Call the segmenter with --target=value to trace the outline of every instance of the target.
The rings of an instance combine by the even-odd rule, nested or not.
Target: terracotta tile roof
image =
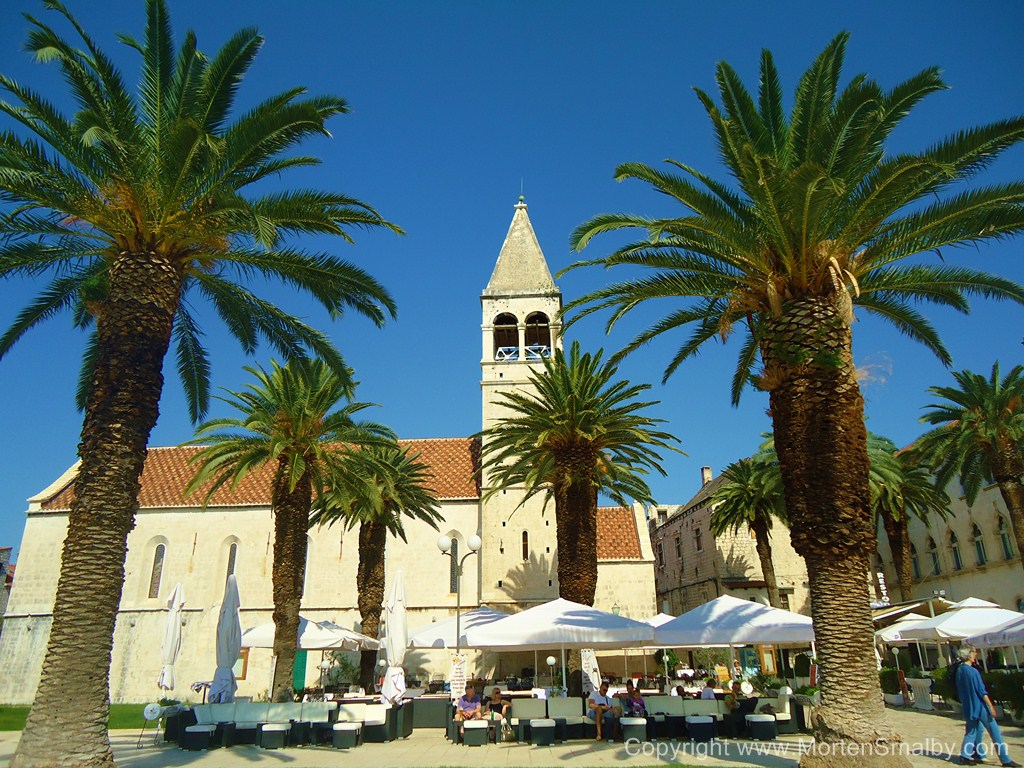
[[[630,509],[623,507],[598,507],[597,555],[599,560],[641,559],[642,553],[634,515]]]
[[[431,468],[434,476],[432,489],[440,499],[479,498],[479,484],[476,472],[479,465],[479,440],[472,438],[401,439],[401,445],[408,447]],[[185,498],[183,490],[195,472],[189,461],[201,448],[197,446],[183,447],[154,447],[149,449],[142,477],[139,501],[141,508],[176,508],[201,506],[203,495],[201,490]],[[214,506],[266,506],[270,504],[270,488],[273,470],[271,464],[248,475],[236,488],[221,487],[209,502]],[[72,481],[40,506],[46,510],[69,510],[74,493]]]

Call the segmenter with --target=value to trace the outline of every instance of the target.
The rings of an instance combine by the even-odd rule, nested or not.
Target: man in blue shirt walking
[[[962,765],[976,765],[982,762],[985,754],[981,742],[984,730],[988,731],[1002,766],[1020,768],[1021,764],[1011,760],[995,717],[995,708],[984,686],[981,674],[975,667],[978,655],[978,648],[965,643],[959,650],[958,654],[962,662],[957,670],[955,682],[965,718],[965,735],[960,754]]]

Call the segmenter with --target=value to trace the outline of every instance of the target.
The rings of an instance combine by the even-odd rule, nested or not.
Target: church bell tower
[[[554,349],[561,348],[561,324],[557,317],[562,305],[562,295],[555,283],[530,221],[527,207],[521,195],[490,279],[481,296],[482,314],[482,360],[483,428],[487,429],[500,419],[503,410],[498,393],[522,389],[529,386],[530,373],[543,370],[543,359],[551,356]]]
[[[482,316],[482,427],[487,430],[508,413],[500,395],[504,392],[522,392],[531,387],[530,374],[544,370],[543,360],[562,347],[559,315],[563,296],[554,281],[528,215],[527,207],[521,195],[489,281],[481,296]],[[553,505],[544,511],[540,495],[523,504],[523,490],[508,487],[481,504],[480,530],[487,556],[481,558],[481,601],[497,606],[503,603],[524,606],[558,596]],[[487,472],[481,477],[481,491],[485,495],[492,485]]]

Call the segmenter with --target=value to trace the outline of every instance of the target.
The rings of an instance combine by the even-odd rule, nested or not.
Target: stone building
[[[188,462],[196,447],[153,447],[149,452],[143,475],[136,526],[129,536],[125,581],[115,633],[110,685],[112,700],[140,702],[155,699],[168,596],[177,582],[184,586],[186,597],[175,695],[185,699],[190,682],[211,679],[215,666],[215,630],[226,577],[234,572],[239,582],[243,628],[271,620],[272,517],[268,473],[252,476],[234,489],[223,488],[205,509],[182,493],[193,472]],[[557,557],[553,506],[544,511],[540,498],[521,504],[523,494],[512,488],[483,501],[489,478],[479,478],[480,442],[470,437],[402,440],[431,467],[444,521],[439,532],[418,521],[406,523],[408,542],[390,537],[387,546],[387,585],[402,570],[412,630],[455,614],[457,580],[450,560],[435,547],[440,532],[451,536],[461,559],[469,536],[479,534],[484,542],[480,554],[467,560],[460,584],[463,610],[482,605],[513,612],[558,596]],[[528,376],[561,341],[557,315],[562,302],[523,203],[519,202],[489,282],[482,295],[482,424],[487,427],[502,416],[496,393],[527,386]],[[74,466],[29,502],[16,586],[12,593],[0,646],[0,702],[31,702],[43,663],[75,470]],[[654,557],[644,526],[644,510],[635,507],[599,509],[597,607],[639,619],[655,614]],[[310,530],[302,615],[358,629],[356,602],[357,532],[338,527]],[[239,695],[259,696],[269,688],[271,658],[269,649],[252,649],[238,662]],[[476,653],[468,670],[490,677],[519,673],[523,666],[532,666],[532,658]],[[407,675],[417,677],[448,671],[444,651],[410,651],[406,658]],[[298,654],[296,684],[316,685],[320,655]]]
[[[686,504],[654,506],[649,511],[648,527],[655,558],[655,583],[660,611],[674,615],[679,615],[724,594],[768,604],[767,592],[752,533],[747,530],[715,536],[710,533],[711,497],[723,481],[722,477],[713,478],[711,469],[705,466],[702,470],[702,487]],[[806,614],[810,612],[808,585],[804,560],[791,548],[788,529],[776,523],[773,528],[771,540],[774,565],[783,608]]]
[[[10,564],[10,559],[12,552],[12,547],[0,547],[0,632],[2,632],[3,617],[8,603],[11,589],[13,585],[14,565]]]
[[[1011,610],[1024,611],[1024,575],[1005,504],[996,485],[987,486],[969,506],[958,483],[955,479],[946,489],[951,501],[948,517],[931,516],[926,523],[911,515],[908,522],[914,587],[911,596],[901,596],[887,538],[880,524],[878,531],[880,570],[876,571],[876,594],[892,601],[940,596],[956,602],[971,596],[988,600]]]

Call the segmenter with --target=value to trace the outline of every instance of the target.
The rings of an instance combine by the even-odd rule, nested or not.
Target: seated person
[[[602,681],[600,689],[591,693],[588,699],[588,716],[595,722],[598,741],[603,739],[603,732],[612,737],[617,719],[617,712],[621,711],[613,704],[612,698],[608,696],[608,681]]]
[[[495,715],[499,716],[503,720],[508,720],[508,715],[511,705],[511,700],[503,697],[499,687],[495,687],[492,692],[492,695],[485,701],[488,711],[492,717]]]
[[[623,714],[629,717],[647,717],[647,713],[645,703],[638,688],[632,688],[624,703]]]
[[[454,719],[459,722],[470,720],[474,720],[483,719],[483,706],[480,698],[476,693],[474,683],[467,683],[464,696],[459,699],[457,703]]]
[[[624,710],[626,701],[630,698],[634,690],[634,685],[632,679],[628,679],[625,685],[625,689],[616,693],[614,697],[616,699],[620,702],[619,705],[620,710]]]
[[[723,721],[734,736],[743,733],[746,728],[746,715],[753,711],[752,705],[756,705],[756,699],[749,701],[742,691],[741,682],[737,680],[732,683],[730,692],[726,694],[723,703],[728,713],[723,716]]]
[[[714,677],[708,677],[705,686],[702,690],[700,695],[700,699],[705,700],[713,700],[716,698],[715,693],[715,687],[718,679]]]

